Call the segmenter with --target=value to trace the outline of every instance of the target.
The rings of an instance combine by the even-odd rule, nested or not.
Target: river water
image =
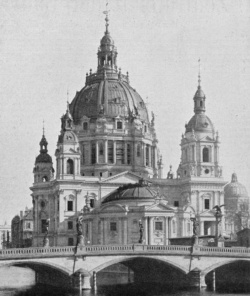
[[[48,286],[35,285],[33,271],[29,269],[12,267],[0,268],[0,296],[210,296],[217,295],[225,296],[236,295],[241,296],[250,295],[250,292],[242,293],[229,292],[225,293],[225,291],[217,292],[203,291],[199,292],[193,291],[170,291],[167,287],[159,286],[159,284],[144,284],[136,285],[132,284],[109,286],[100,286],[96,292],[87,290],[80,293],[77,291],[68,291],[64,289],[48,287]]]

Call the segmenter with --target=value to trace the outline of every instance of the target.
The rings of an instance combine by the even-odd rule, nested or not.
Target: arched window
[[[203,147],[203,162],[209,162],[209,150],[206,146],[204,149]]]
[[[200,107],[202,107],[202,101],[200,101]]]
[[[73,174],[74,170],[74,166],[73,161],[72,159],[68,159],[67,162],[67,174]]]
[[[43,182],[47,182],[48,181],[48,177],[47,176],[43,176],[42,181]]]

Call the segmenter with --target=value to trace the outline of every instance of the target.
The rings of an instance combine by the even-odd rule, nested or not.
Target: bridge
[[[167,245],[169,246],[135,244],[137,245],[91,245],[79,247],[73,247],[69,246],[61,247],[51,247],[43,248],[39,247],[18,249],[6,249],[0,251],[0,267],[11,266],[29,267],[35,271],[36,282],[45,284],[70,287],[80,289],[88,289],[92,288],[96,289],[98,276],[97,275],[108,267],[119,263],[125,265],[134,272],[134,281],[142,282],[149,281],[155,282],[159,281],[164,283],[168,281],[174,284],[181,284],[192,287],[205,288],[210,280],[213,288],[215,288],[215,271],[226,266],[242,269],[242,265],[247,265],[250,271],[250,248],[246,248],[238,247],[234,248],[199,246],[181,246]]]

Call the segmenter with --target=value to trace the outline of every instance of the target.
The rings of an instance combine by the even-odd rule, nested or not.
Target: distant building
[[[12,242],[11,247],[13,248],[17,248],[28,247],[32,246],[32,242],[33,222],[33,209],[28,209],[27,206],[24,212],[22,211],[20,212],[20,216],[15,216],[12,220],[11,226],[12,232]]]
[[[4,249],[10,247],[11,228],[11,226],[7,224],[7,223],[6,221],[4,225],[0,225],[0,230],[1,240],[0,249]]]
[[[250,200],[245,186],[238,182],[237,174],[233,172],[231,182],[227,184],[224,188],[225,196],[225,229],[227,234],[232,238],[236,238],[236,233],[241,231],[241,230],[249,227],[250,226],[249,222],[250,218],[249,211]]]

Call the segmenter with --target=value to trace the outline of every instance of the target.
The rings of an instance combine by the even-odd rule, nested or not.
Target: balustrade
[[[171,254],[182,255],[186,255],[190,254],[202,256],[237,257],[250,257],[250,248],[237,247],[233,248],[210,247],[204,246],[197,246],[193,248],[191,246],[171,245],[153,245],[135,244],[133,245],[93,245],[80,247],[77,248],[73,246],[57,247],[51,247],[45,248],[39,247],[16,249],[10,249],[0,250],[0,260],[9,260],[14,259],[51,257],[76,256],[98,255],[137,254],[145,253],[150,254],[164,255]]]

